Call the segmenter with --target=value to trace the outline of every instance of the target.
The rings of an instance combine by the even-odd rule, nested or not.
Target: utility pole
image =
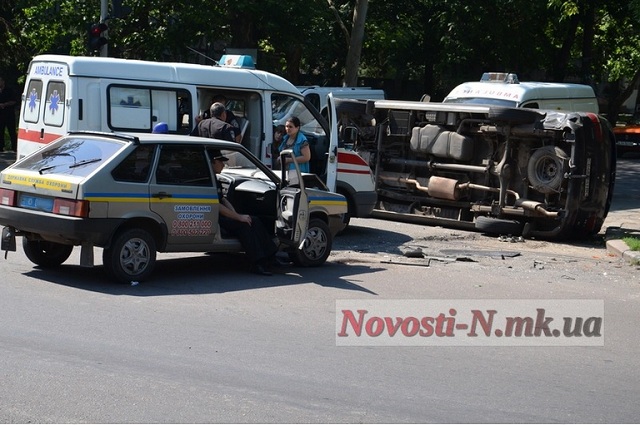
[[[106,21],[108,14],[108,0],[101,0],[100,15],[100,22],[103,23]],[[100,47],[100,57],[108,57],[108,43],[106,43]],[[108,39],[108,29],[101,35]]]

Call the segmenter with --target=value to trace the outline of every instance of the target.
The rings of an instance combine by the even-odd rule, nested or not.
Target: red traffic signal
[[[100,50],[102,46],[108,43],[107,38],[102,36],[102,33],[108,30],[108,27],[106,23],[100,23],[96,24],[93,24],[90,29],[89,32],[88,46],[90,51],[96,51]]]

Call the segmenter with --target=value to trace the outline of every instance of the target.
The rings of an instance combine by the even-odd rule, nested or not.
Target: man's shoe
[[[261,265],[255,265],[251,268],[251,272],[255,274],[266,276],[272,276],[272,273],[263,266]]]
[[[288,261],[284,259],[277,256],[273,256],[269,258],[268,263],[270,266],[275,267],[285,267],[291,265],[290,261]]]

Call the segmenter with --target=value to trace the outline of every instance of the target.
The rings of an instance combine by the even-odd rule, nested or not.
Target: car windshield
[[[16,164],[15,169],[37,171],[41,174],[47,174],[51,173],[80,176],[87,176],[103,164],[124,146],[124,142],[97,138],[73,136],[63,138],[40,150]]]

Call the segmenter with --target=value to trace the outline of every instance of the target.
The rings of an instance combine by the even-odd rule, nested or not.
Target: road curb
[[[606,230],[605,236],[606,242],[606,250],[610,253],[620,257],[632,265],[640,265],[640,251],[632,251],[626,243],[621,239],[623,231],[618,227],[611,227]]]

